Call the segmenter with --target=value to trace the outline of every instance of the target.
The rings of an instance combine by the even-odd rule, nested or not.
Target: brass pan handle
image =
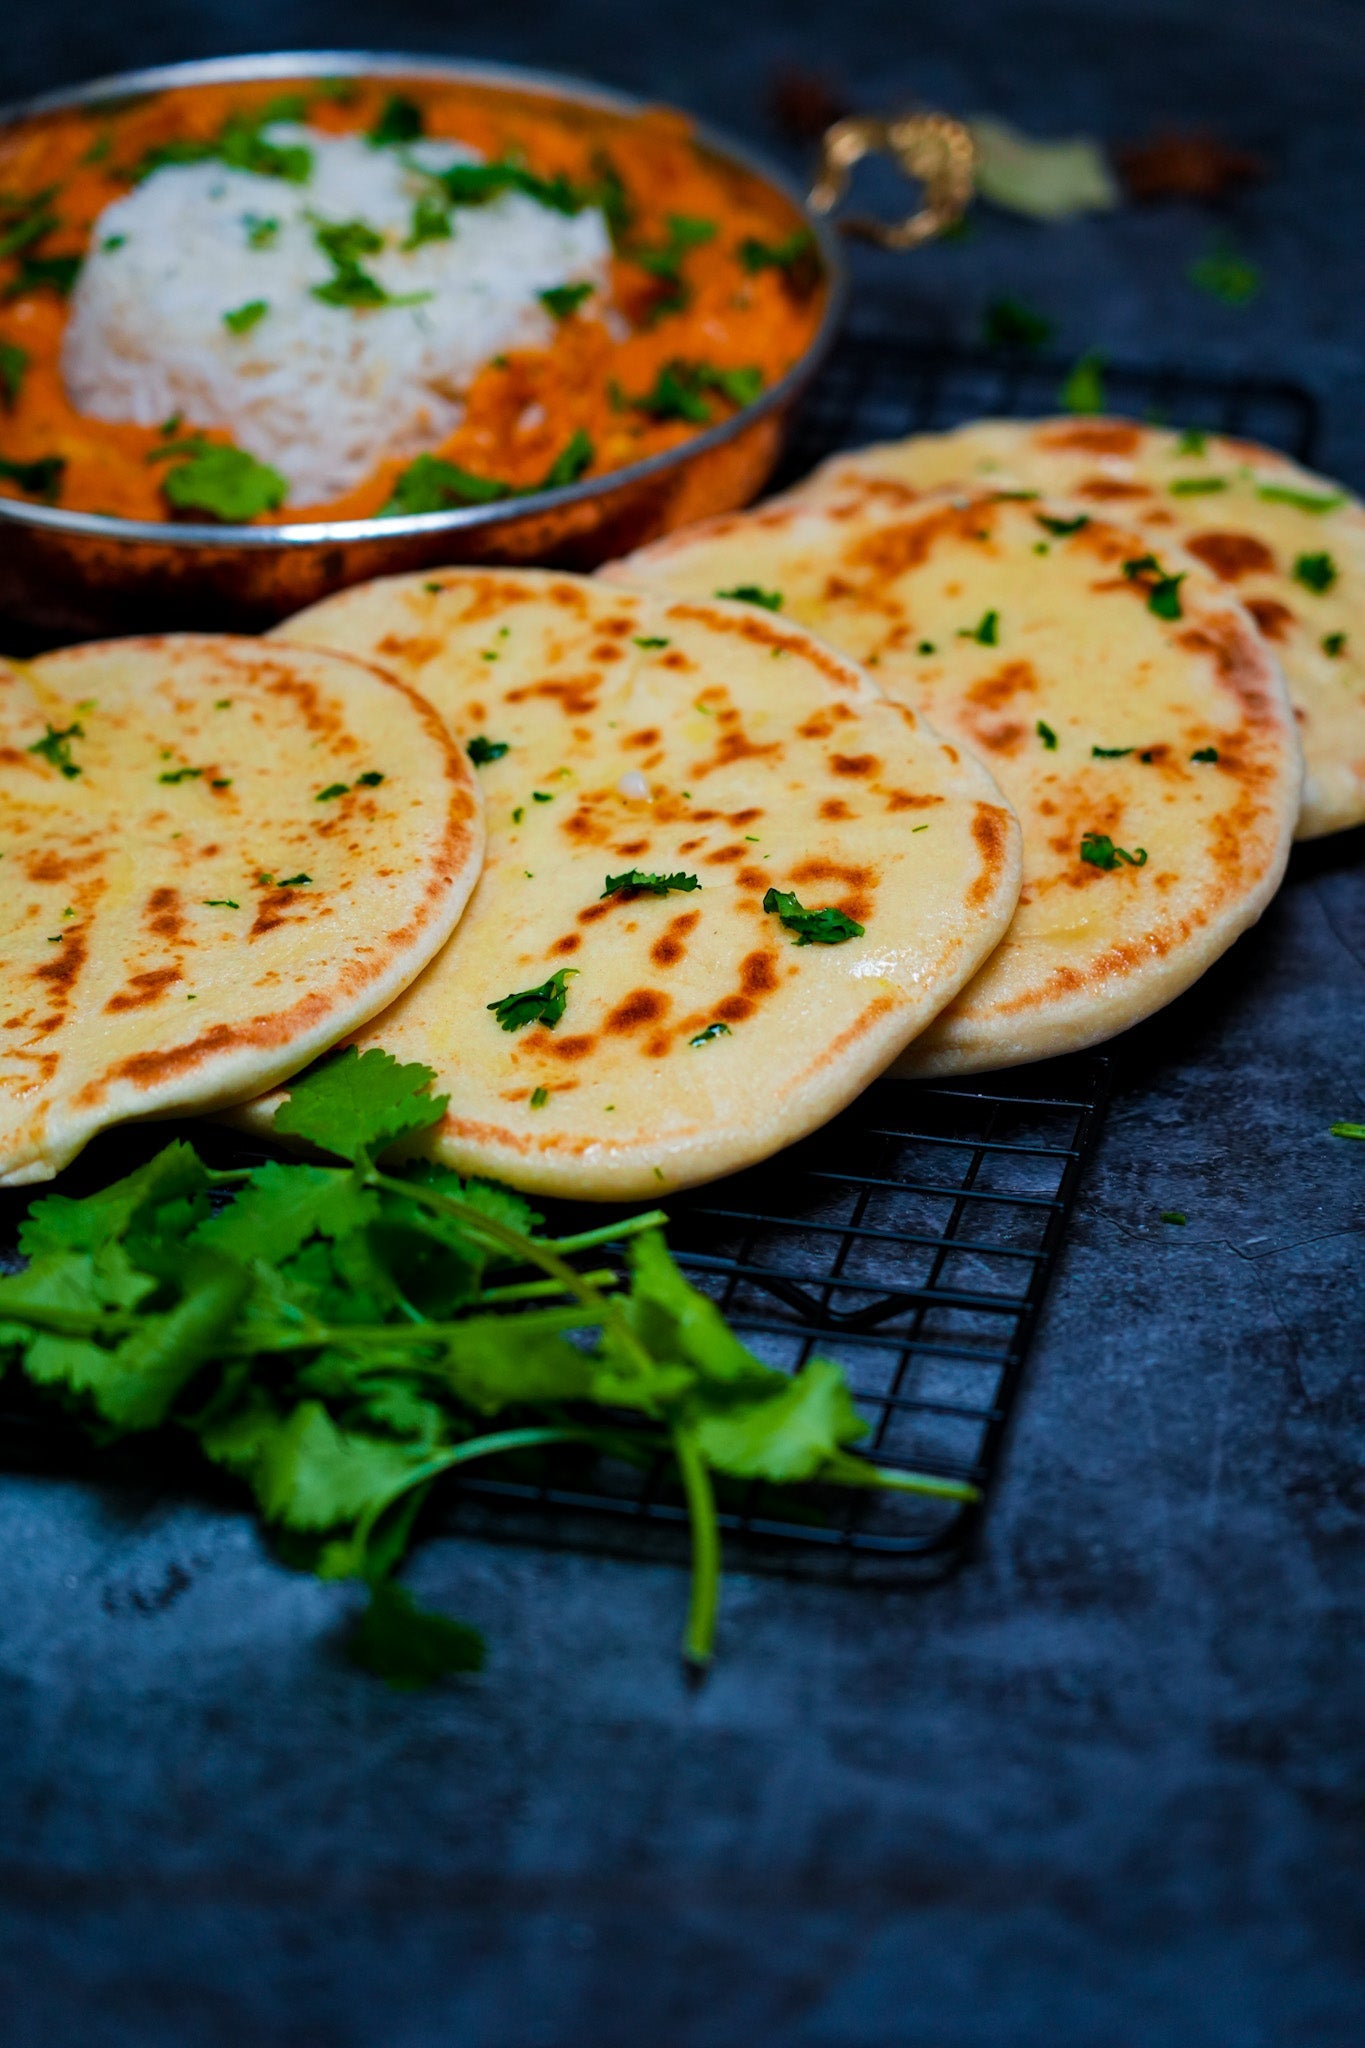
[[[923,186],[923,205],[898,223],[856,214],[838,221],[840,231],[895,251],[911,249],[940,234],[960,220],[972,198],[975,151],[971,133],[962,123],[935,112],[888,118],[854,115],[833,123],[822,137],[820,165],[808,197],[812,210],[830,215],[847,193],[852,168],[870,154],[888,154],[906,175]]]

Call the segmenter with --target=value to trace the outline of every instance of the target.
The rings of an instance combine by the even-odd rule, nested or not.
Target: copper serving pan
[[[694,122],[693,134],[722,164],[762,181],[800,214],[815,237],[826,271],[826,301],[819,330],[793,369],[752,403],[673,449],[569,486],[502,503],[411,516],[268,525],[135,521],[0,498],[0,621],[31,643],[173,626],[256,630],[345,586],[379,576],[458,562],[537,563],[587,569],[691,521],[740,506],[758,494],[777,461],[794,406],[831,345],[844,308],[848,286],[839,241],[827,217],[841,198],[853,163],[870,151],[885,150],[925,186],[925,204],[900,226],[850,219],[844,228],[894,247],[911,247],[956,219],[970,195],[971,154],[965,131],[935,115],[891,121],[840,121],[826,136],[820,175],[808,199],[756,154]],[[642,115],[647,103],[573,79],[499,66],[351,50],[233,57],[126,72],[0,110],[0,123],[129,94],[200,84],[361,74],[427,78],[505,89],[620,115]]]

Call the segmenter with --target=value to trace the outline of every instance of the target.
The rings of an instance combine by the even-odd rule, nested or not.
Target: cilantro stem
[[[857,1456],[844,1453],[833,1456],[816,1476],[818,1481],[906,1492],[972,1504],[981,1500],[981,1490],[969,1482],[951,1480],[920,1472],[881,1467]]]
[[[565,1238],[542,1241],[561,1256],[591,1248],[597,1245],[622,1241],[647,1229],[666,1226],[668,1219],[666,1212],[656,1209]]]
[[[679,1428],[671,1436],[689,1512],[692,1550],[692,1571],[688,1613],[682,1643],[683,1665],[696,1680],[705,1676],[712,1659],[720,1590],[721,1548],[714,1492],[708,1467],[692,1435]]]
[[[616,1305],[547,1245],[499,1221],[473,1205],[412,1182],[392,1177],[371,1166],[362,1176],[362,1184],[394,1193],[458,1222],[470,1234],[514,1255],[519,1262],[537,1266],[561,1283],[562,1288],[580,1302],[629,1355],[638,1370],[647,1376],[654,1370],[649,1353]]]
[[[370,1506],[356,1524],[352,1540],[360,1553],[368,1547],[376,1523],[406,1494],[453,1469],[477,1459],[515,1450],[579,1441],[602,1449],[609,1445],[603,1434],[580,1426],[558,1425],[554,1426],[531,1426],[494,1432],[467,1441],[433,1456],[407,1474],[384,1496]]]
[[[499,1288],[484,1289],[478,1297],[478,1306],[552,1297],[562,1294],[565,1289],[557,1280],[547,1280],[521,1283]],[[582,1276],[589,1285],[599,1288],[614,1288],[620,1284],[619,1276],[611,1269],[604,1268],[595,1270]]]

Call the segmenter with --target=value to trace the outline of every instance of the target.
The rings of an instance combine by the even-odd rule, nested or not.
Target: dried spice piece
[[[788,66],[779,71],[774,78],[769,93],[769,109],[775,125],[794,143],[807,143],[819,140],[827,128],[851,111],[852,103],[848,92],[841,84],[820,73],[794,66]]]
[[[1232,147],[1205,131],[1162,131],[1147,141],[1116,149],[1115,159],[1127,197],[1140,204],[1175,198],[1214,203],[1267,175],[1265,161],[1251,152]]]

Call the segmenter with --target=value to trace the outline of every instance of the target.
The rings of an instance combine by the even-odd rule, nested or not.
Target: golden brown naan
[[[468,766],[427,704],[384,674],[350,659],[243,639],[185,635],[87,645],[0,671],[0,968],[6,995],[0,1034],[0,1185],[49,1179],[98,1129],[115,1122],[231,1103],[289,1075],[400,992],[450,934],[478,874],[483,838],[479,795]]]
[[[1342,488],[1258,444],[1217,436],[1155,428],[1124,420],[1071,418],[1030,421],[981,421],[948,434],[915,437],[831,459],[802,488],[802,495],[837,490],[847,481],[885,482],[922,491],[951,484],[1016,483],[1143,527],[1193,553],[1243,603],[1273,646],[1287,678],[1304,750],[1305,778],[1297,838],[1311,838],[1365,822],[1365,508]]]
[[[341,594],[286,623],[277,634],[381,660],[431,698],[461,738],[481,741],[483,783],[490,841],[484,873],[455,938],[409,992],[356,1039],[434,1068],[450,1109],[428,1146],[445,1163],[536,1190],[604,1199],[656,1195],[759,1160],[825,1121],[881,1071],[967,979],[1004,931],[1018,893],[1018,828],[987,773],[804,631],[745,604],[673,602],[554,572],[466,570],[393,579]],[[838,944],[804,944],[762,905],[769,888],[794,894],[806,910],[837,909],[866,929]],[[494,1008],[504,997],[543,987],[559,973],[563,1012],[503,1030]],[[698,888],[606,892],[609,878],[632,872],[697,879]],[[253,1128],[269,1128],[273,1101],[246,1111]]]
[[[1153,562],[1150,537],[1050,503],[988,494],[911,498],[899,487],[856,480],[822,496],[794,497],[678,534],[602,572],[630,585],[691,596],[744,581],[782,599],[783,613],[811,626],[988,764],[1024,827],[1024,890],[1008,935],[975,978],[906,1053],[897,1072],[947,1074],[1009,1065],[1094,1044],[1151,1013],[1191,983],[1262,910],[1282,875],[1299,798],[1301,764],[1283,681],[1264,640],[1205,568],[1170,551]]]

